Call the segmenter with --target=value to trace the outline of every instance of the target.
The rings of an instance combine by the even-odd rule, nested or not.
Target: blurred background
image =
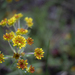
[[[21,13],[24,15],[22,19],[21,20],[21,25],[24,25],[24,18],[27,17],[32,17],[34,25],[33,26],[30,30],[29,36],[34,39],[34,44],[31,46],[27,46],[25,52],[33,52],[35,48],[39,47],[43,48],[44,52],[44,58],[41,59],[43,60],[39,60],[35,59],[34,55],[30,56],[32,57],[27,57],[29,63],[34,66],[36,71],[32,74],[28,74],[21,70],[16,68],[16,64],[13,59],[9,59],[4,62],[5,63],[0,64],[0,75],[39,75],[37,74],[42,75],[75,75],[75,0],[0,0],[0,21],[5,18],[9,18],[13,16],[14,14]],[[0,25],[0,51],[2,51],[4,55],[13,55],[13,54],[7,42],[3,40],[3,34],[5,34],[7,28],[5,27],[1,27]]]

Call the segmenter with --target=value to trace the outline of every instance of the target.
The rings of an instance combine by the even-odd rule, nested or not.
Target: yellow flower
[[[35,70],[33,66],[32,68],[32,65],[25,70],[29,71],[27,72],[34,73]]]
[[[18,60],[17,66],[18,64],[17,68],[22,68],[23,71],[26,67],[27,69],[28,62],[27,64],[27,60],[19,59],[21,60]]]
[[[22,51],[21,56],[24,56],[26,54],[23,52]]]
[[[4,40],[10,41],[14,36],[15,36],[13,31],[9,33],[7,33],[4,35],[3,36]]]
[[[28,44],[31,45],[34,43],[32,38],[28,37],[28,39],[26,39]]]
[[[22,36],[18,35],[16,36],[12,39],[12,40],[14,44],[13,46],[18,46],[21,50],[21,48],[26,46],[26,39]]]
[[[22,16],[23,18],[23,14],[21,13],[17,14],[16,14],[13,16],[17,19],[21,18]]]
[[[13,58],[18,59],[19,59],[20,55],[21,54],[15,53],[14,52]]]
[[[18,30],[16,32],[17,35],[23,35],[29,32],[27,31],[29,30],[21,28],[20,30],[18,27]]]
[[[5,60],[3,53],[2,55],[0,51],[0,62],[1,64],[3,60],[4,63],[4,58]]]
[[[11,0],[5,0],[9,3],[13,1]]]
[[[10,26],[14,25],[15,21],[16,23],[16,19],[17,18],[13,17],[9,19],[8,20],[8,25]]]
[[[33,25],[33,21],[32,23],[33,19],[31,18],[26,17],[24,20],[25,20],[28,27],[32,27]]]
[[[36,48],[34,54],[34,56],[38,59],[40,59],[45,56],[43,56],[44,53],[42,49],[43,48]]]
[[[5,26],[6,26],[7,22],[7,18],[6,18],[0,22],[0,25]]]

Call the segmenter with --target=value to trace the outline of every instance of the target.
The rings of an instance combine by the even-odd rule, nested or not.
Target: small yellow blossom
[[[33,66],[32,68],[32,65],[25,70],[29,71],[27,72],[34,73],[35,70]]]
[[[34,43],[32,38],[28,37],[29,38],[25,40],[27,40],[27,44],[32,45]]]
[[[29,30],[21,28],[19,29],[18,27],[18,30],[16,32],[17,35],[23,35],[29,32],[27,31]]]
[[[21,50],[21,48],[26,46],[26,40],[23,36],[19,35],[15,36],[12,40],[14,45],[12,46],[18,46]]]
[[[23,14],[21,13],[17,14],[16,14],[13,16],[17,19],[21,18],[22,16],[23,18]]]
[[[26,54],[23,52],[20,54],[23,56]]]
[[[0,62],[1,64],[3,60],[4,63],[4,58],[5,60],[3,53],[2,55],[0,51]]]
[[[24,20],[25,20],[28,27],[32,27],[33,25],[33,21],[32,23],[33,19],[31,18],[26,17]]]
[[[40,59],[45,56],[43,56],[44,53],[42,49],[43,48],[36,48],[34,54],[34,56],[38,59]]]
[[[9,3],[13,1],[11,0],[5,0]]]
[[[22,68],[23,71],[26,67],[27,69],[28,62],[27,64],[27,60],[19,59],[21,60],[18,60],[17,66],[18,64],[17,68]]]
[[[4,35],[3,36],[4,40],[10,41],[15,35],[13,31],[9,33],[7,33]]]
[[[0,22],[1,27],[2,26],[6,26],[7,22],[7,18],[6,18]]]
[[[20,55],[21,54],[15,53],[14,52],[13,58],[18,59],[19,59]]]
[[[13,17],[9,19],[8,20],[8,25],[10,26],[14,25],[15,22],[16,24],[16,19],[17,18]]]

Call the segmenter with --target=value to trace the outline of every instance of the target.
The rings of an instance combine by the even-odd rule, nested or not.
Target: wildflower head
[[[3,36],[4,40],[10,41],[14,36],[15,36],[13,31],[9,33],[7,33],[4,35]]]
[[[6,26],[7,22],[7,18],[6,18],[0,22],[1,27],[2,26]]]
[[[28,27],[32,27],[33,25],[33,21],[32,23],[33,19],[31,18],[26,17],[24,20],[26,21]]]
[[[29,71],[27,72],[34,73],[35,70],[33,66],[32,68],[32,65],[25,70]]]
[[[18,46],[21,50],[21,48],[26,46],[26,40],[23,36],[19,35],[15,36],[12,40],[13,42],[13,46]]]
[[[24,56],[26,54],[23,52],[22,51],[21,56]]]
[[[15,21],[16,23],[16,19],[17,18],[13,17],[9,19],[8,20],[8,25],[10,26],[14,25]]]
[[[34,43],[32,38],[28,37],[27,42],[27,44],[32,45]]]
[[[18,64],[17,68],[22,68],[23,71],[26,67],[27,69],[28,62],[27,64],[27,60],[19,59],[21,60],[18,60],[17,66]]]
[[[13,16],[17,19],[21,18],[22,16],[23,18],[23,14],[21,13],[17,14],[16,14]]]
[[[19,59],[20,55],[21,54],[15,53],[14,52],[13,58],[18,59]]]
[[[18,30],[16,32],[17,35],[23,35],[29,32],[27,31],[29,30],[21,28],[19,29],[18,27]]]
[[[4,63],[4,58],[5,60],[3,53],[2,55],[0,51],[0,62],[1,64],[3,60]]]
[[[40,59],[45,56],[43,56],[44,53],[42,49],[43,48],[36,48],[34,54],[34,56],[38,59]]]

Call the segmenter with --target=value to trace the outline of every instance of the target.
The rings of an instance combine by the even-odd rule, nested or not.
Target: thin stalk
[[[50,75],[48,71],[48,61],[49,53],[50,45],[50,41],[49,41],[48,45],[47,49],[48,47],[47,51],[46,60],[46,70],[45,75]]]
[[[20,18],[18,21],[18,28],[20,28]]]
[[[15,31],[16,33],[16,27],[13,25]]]
[[[4,57],[5,59],[12,58],[14,57],[12,56],[8,56]]]
[[[30,54],[34,54],[34,52],[28,52],[30,53],[25,53],[26,55]]]
[[[15,54],[16,52],[11,45],[9,41],[8,43],[11,49]]]

